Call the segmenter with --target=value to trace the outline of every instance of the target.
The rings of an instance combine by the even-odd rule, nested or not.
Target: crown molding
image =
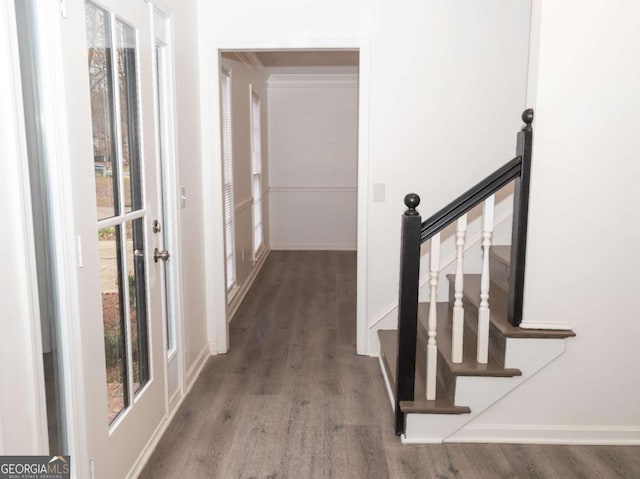
[[[359,83],[359,74],[272,74],[268,80],[268,88],[275,88],[357,88]]]
[[[264,79],[265,82],[267,82],[269,78],[270,74],[264,67],[255,53],[251,52],[232,52],[239,60],[242,64]]]

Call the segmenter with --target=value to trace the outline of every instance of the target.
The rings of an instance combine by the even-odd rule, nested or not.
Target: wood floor
[[[210,358],[197,382],[181,407],[140,477],[145,478],[288,478],[295,479],[318,478],[438,478],[640,478],[640,447],[484,445],[456,444],[411,446],[402,444],[393,433],[392,413],[377,359],[357,356],[355,352],[355,315],[356,265],[354,252],[272,252],[259,276],[231,324],[231,348],[229,354]]]

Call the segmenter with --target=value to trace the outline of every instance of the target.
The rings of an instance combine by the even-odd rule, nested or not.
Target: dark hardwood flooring
[[[288,478],[292,479],[323,478],[373,479],[380,478],[640,478],[640,447],[503,445],[487,444],[402,445],[394,434],[392,413],[377,359],[357,356],[355,350],[355,318],[356,262],[354,252],[276,252],[272,253],[231,324],[231,348],[228,354],[210,358],[198,380],[180,408],[140,477],[145,478]]]

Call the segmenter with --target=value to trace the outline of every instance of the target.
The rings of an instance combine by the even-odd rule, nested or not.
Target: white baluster
[[[452,324],[452,362],[461,364],[463,356],[463,336],[464,326],[463,291],[464,282],[463,277],[463,262],[465,238],[467,226],[467,216],[466,214],[458,219],[456,235],[457,257],[457,264],[454,288],[454,302]]]
[[[482,237],[483,257],[480,296],[480,304],[478,316],[477,353],[477,362],[485,364],[488,362],[489,324],[490,315],[489,302],[489,287],[490,283],[489,262],[489,254],[490,250],[492,233],[494,224],[494,208],[495,198],[492,194],[484,203],[483,208],[483,220]]]
[[[436,340],[437,330],[437,292],[439,271],[440,249],[440,232],[431,238],[430,255],[430,289],[431,289],[428,325],[427,360],[426,381],[426,400],[436,400],[437,369],[437,344]]]

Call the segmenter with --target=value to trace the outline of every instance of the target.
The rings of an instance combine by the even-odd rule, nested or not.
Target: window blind
[[[231,98],[231,73],[223,69],[222,74],[221,103],[222,123],[223,174],[224,218],[225,242],[226,266],[226,281],[227,289],[230,290],[235,284],[236,279],[235,274],[234,220],[233,179],[232,129]]]
[[[261,144],[261,112],[260,99],[256,93],[252,92],[251,119],[252,117],[252,168],[253,172],[252,179],[253,207],[253,227],[254,231],[253,252],[255,259],[263,241],[262,218],[262,180],[261,173],[262,167]]]

